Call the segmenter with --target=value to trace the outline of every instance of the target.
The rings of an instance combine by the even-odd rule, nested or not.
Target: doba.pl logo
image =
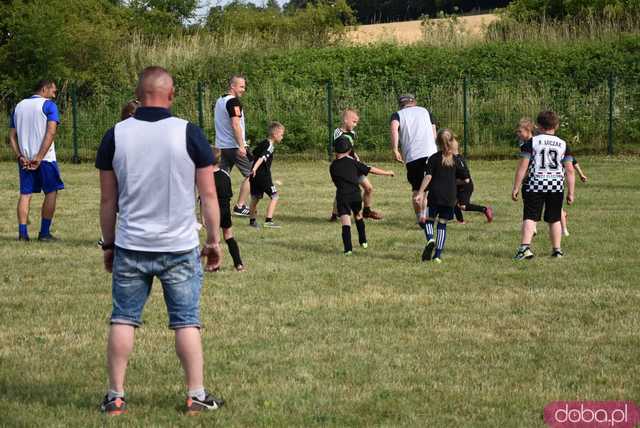
[[[634,428],[640,421],[640,409],[631,401],[555,401],[546,406],[544,410],[544,420],[546,424],[553,428]]]

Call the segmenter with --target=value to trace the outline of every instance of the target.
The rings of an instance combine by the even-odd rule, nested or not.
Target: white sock
[[[204,387],[201,387],[196,389],[188,391],[188,396],[191,397],[195,397],[199,400],[204,400],[206,396],[206,393]]]
[[[124,398],[125,394],[124,395],[124,391],[120,392],[109,389],[107,394],[108,398],[108,400],[111,400],[115,398]]]

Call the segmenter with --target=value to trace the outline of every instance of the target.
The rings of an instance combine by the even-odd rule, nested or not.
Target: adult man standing
[[[112,311],[107,354],[109,389],[101,405],[102,411],[114,415],[125,413],[124,383],[128,357],[133,348],[135,328],[140,326],[143,307],[150,292],[153,278],[158,277],[161,283],[169,317],[169,327],[175,331],[176,351],[184,369],[188,391],[187,408],[189,413],[218,409],[224,402],[206,393],[203,381],[203,356],[200,333],[199,302],[203,276],[199,258],[199,239],[196,227],[194,182],[200,195],[208,235],[202,254],[207,258],[206,267],[208,271],[218,270],[221,262],[219,243],[219,212],[213,176],[213,154],[202,130],[189,122],[171,116],[169,109],[175,99],[172,75],[160,67],[147,67],[140,76],[136,93],[142,104],[132,117],[117,124],[106,133],[98,150],[95,166],[100,170],[101,203],[100,212],[105,269],[112,274]],[[119,215],[116,230],[116,213],[119,209]]]
[[[426,197],[420,206],[414,200],[424,177],[426,165],[429,157],[437,152],[437,147],[435,141],[437,135],[435,121],[430,111],[417,105],[415,96],[411,94],[406,94],[398,97],[399,110],[392,115],[390,122],[390,133],[391,145],[396,161],[406,164],[407,178],[412,188],[412,204],[418,221],[426,206]]]
[[[241,185],[237,202],[233,210],[234,215],[249,216],[250,210],[245,203],[250,191],[249,178],[251,174],[252,165],[247,148],[245,132],[245,117],[240,99],[246,91],[246,79],[238,74],[229,78],[228,93],[217,100],[214,106],[215,138],[215,146],[221,150],[221,158],[220,167],[230,173],[233,166],[237,165],[240,172],[244,178]]]
[[[56,240],[50,232],[50,228],[55,211],[57,195],[57,191],[65,188],[57,164],[54,143],[54,139],[59,121],[59,114],[56,104],[51,100],[56,97],[57,86],[52,80],[42,80],[37,83],[33,96],[18,103],[11,117],[9,139],[11,147],[19,164],[20,186],[20,195],[17,207],[17,214],[19,226],[18,240],[29,241],[27,224],[31,198],[33,193],[44,192],[45,196],[41,212],[41,225],[38,241],[51,241]]]

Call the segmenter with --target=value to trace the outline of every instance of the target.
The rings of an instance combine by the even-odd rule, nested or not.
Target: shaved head
[[[143,106],[147,106],[170,107],[173,101],[174,93],[174,89],[173,78],[167,70],[158,66],[152,66],[144,69],[140,74],[138,83],[136,93]]]

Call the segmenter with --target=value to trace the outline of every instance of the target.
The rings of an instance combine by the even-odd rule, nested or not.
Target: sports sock
[[[46,236],[50,234],[50,228],[52,221],[52,219],[48,219],[42,218],[41,223],[40,233],[38,233],[42,236]]]
[[[107,393],[108,400],[111,400],[117,398],[124,398],[125,394],[124,391],[122,391],[120,392],[109,389]]]
[[[518,251],[524,251],[530,247],[530,244],[521,244],[519,248],[518,247]]]
[[[195,397],[199,400],[204,400],[206,397],[206,393],[204,387],[201,387],[196,389],[188,391],[188,396],[191,397]]]
[[[360,245],[367,242],[365,228],[365,224],[364,219],[356,219],[355,221],[358,233],[359,241]]]
[[[437,228],[437,236],[436,249],[434,258],[439,258],[444,248],[445,243],[446,239],[446,223],[438,223]]]
[[[427,241],[429,241],[433,239],[434,233],[434,222],[432,219],[428,219],[425,225],[425,233]]]
[[[24,237],[28,237],[28,233],[27,224],[19,224],[19,236]]]
[[[238,267],[238,266],[243,264],[240,255],[239,247],[234,237],[232,237],[224,241],[228,244],[229,251],[234,263],[234,267]]]
[[[345,252],[352,251],[351,231],[351,227],[348,225],[343,225],[342,228],[342,238]]]
[[[459,222],[463,222],[464,221],[464,217],[461,209],[459,206],[455,206],[454,209],[455,216],[457,221]]]
[[[265,222],[272,222],[272,217],[266,217],[265,220]]]
[[[465,211],[469,211],[480,212],[484,213],[486,211],[486,207],[481,205],[469,204],[466,207]]]
[[[363,214],[367,215],[368,214],[371,212],[371,208],[366,206],[363,209]]]

